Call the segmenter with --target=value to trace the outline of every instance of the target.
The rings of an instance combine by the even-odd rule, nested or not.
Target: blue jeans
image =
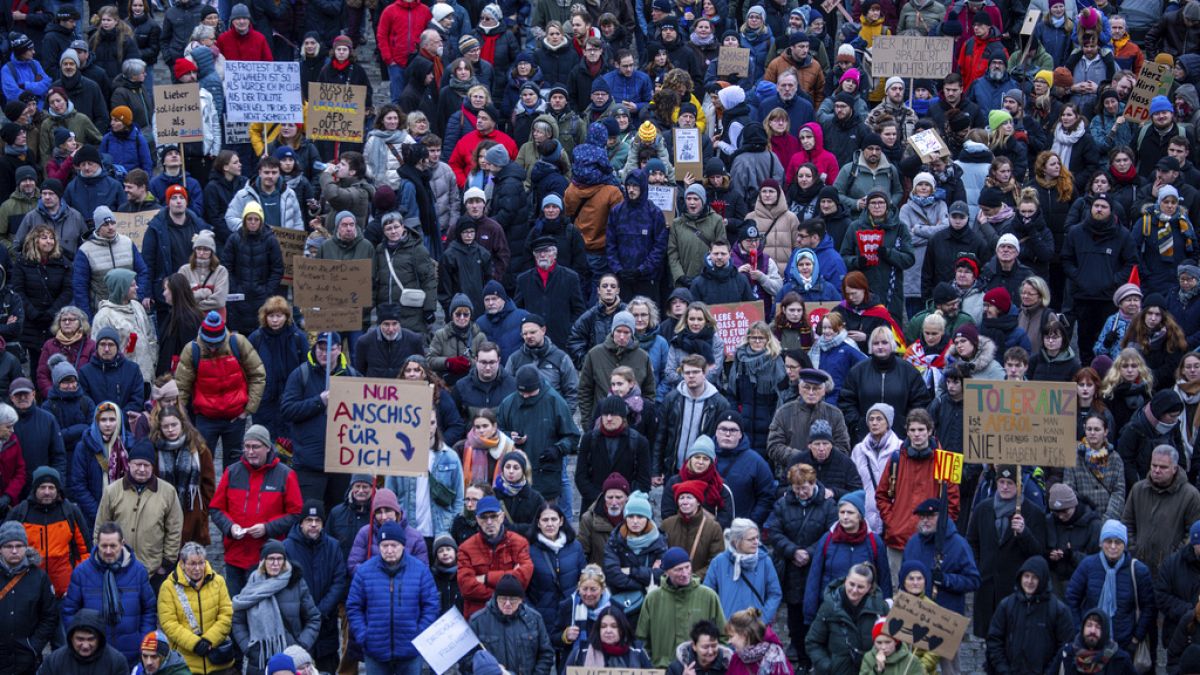
[[[587,285],[587,303],[591,304],[597,301],[597,287],[600,277],[609,271],[608,257],[605,252],[597,253],[585,252],[590,278],[583,280]]]
[[[195,420],[197,429],[203,437],[211,452],[216,453],[218,439],[221,443],[224,467],[228,467],[239,460],[242,454],[242,445],[246,428],[246,419],[223,420],[209,418],[196,413]]]
[[[421,675],[423,659],[419,657],[407,660],[378,661],[366,655],[365,660],[366,675]]]
[[[397,103],[406,83],[405,70],[403,66],[393,64],[388,66],[390,95],[392,103]]]
[[[562,469],[562,491],[557,500],[557,504],[567,516],[568,521],[575,522],[572,510],[573,504],[573,492],[574,487],[573,472],[569,469],[567,458],[564,458]]]

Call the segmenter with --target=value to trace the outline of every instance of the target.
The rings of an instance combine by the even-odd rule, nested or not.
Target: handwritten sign
[[[703,173],[702,145],[699,130],[695,128],[682,129],[677,127],[673,131],[674,153],[674,164],[676,177],[681,180],[690,172],[699,182]]]
[[[327,260],[293,256],[293,290],[295,303],[302,307],[351,307],[362,308],[372,304],[371,260]]]
[[[303,307],[304,327],[311,331],[348,331],[363,330],[363,309],[356,307],[335,307]]]
[[[665,222],[669,225],[674,218],[676,205],[675,187],[671,186],[653,185],[648,185],[648,200],[662,211],[664,215]]]
[[[281,284],[292,285],[293,258],[298,255],[303,257],[305,243],[308,235],[302,230],[297,230],[276,226],[272,230],[280,246],[284,265],[284,273]]]
[[[951,72],[954,55],[954,37],[929,37],[905,35],[897,36],[877,36],[871,46],[872,66],[871,73],[874,78],[888,78],[894,76],[905,78],[928,79],[941,79]]]
[[[659,669],[645,669],[614,667],[610,668],[606,667],[582,667],[572,666],[566,668],[566,675],[664,675],[667,671]]]
[[[935,129],[926,129],[926,130],[910,135],[907,140],[910,145],[918,155],[923,163],[928,163],[937,158],[948,157],[952,154]]]
[[[304,123],[304,108],[301,95],[299,63],[293,61],[271,62],[249,61],[226,61],[224,81],[227,121],[239,122]]]
[[[750,48],[721,46],[718,53],[718,65],[717,72],[718,76],[735,75],[745,77],[749,76]]]
[[[895,593],[893,606],[887,616],[887,633],[896,639],[917,648],[932,652],[947,659],[953,659],[956,655],[969,622],[966,617],[941,607],[933,602],[924,601],[913,595],[903,591]]]
[[[368,473],[372,474],[422,476],[428,473],[428,455],[432,428],[433,386],[422,382],[409,382],[393,379],[374,379],[338,376],[330,379],[325,447],[325,471],[337,473]]]
[[[963,425],[964,460],[968,463],[987,463],[1069,467],[1075,466],[1076,446],[1077,400],[1075,383],[1024,381],[992,381],[969,379],[964,382]]]
[[[1022,24],[1019,34],[1022,36],[1028,36],[1032,35],[1041,16],[1041,11],[1035,8],[1029,8]]]
[[[365,110],[367,106],[367,87],[360,85],[346,85],[329,83],[309,82],[309,114],[306,132],[309,139],[327,141],[362,142],[365,122]]]
[[[226,120],[225,125],[225,145],[250,144],[249,129],[249,123],[243,122],[237,123]]]
[[[751,324],[757,321],[765,320],[764,304],[762,300],[750,302],[714,304],[709,306],[710,310],[717,322],[716,332],[723,339],[726,362],[732,360],[736,348],[742,344]]]
[[[441,675],[453,666],[480,643],[478,639],[461,613],[456,607],[452,607],[411,641],[412,643],[436,675]]]
[[[159,85],[154,88],[155,128],[156,143],[165,144],[200,141],[204,139],[201,105],[198,83],[191,83],[168,85]]]
[[[935,465],[934,463],[934,479],[938,481],[947,481],[956,484],[961,483],[963,466],[963,458],[962,454],[955,452],[938,449],[934,452]]]
[[[144,236],[149,223],[160,211],[156,209],[130,213],[114,213],[117,233],[126,235],[133,241],[134,245],[141,249]]]
[[[1139,72],[1137,80],[1130,94],[1129,100],[1124,112],[1126,119],[1136,123],[1144,123],[1150,119],[1149,107],[1152,99],[1159,94],[1162,86],[1170,71],[1169,66],[1151,61],[1146,61]]]

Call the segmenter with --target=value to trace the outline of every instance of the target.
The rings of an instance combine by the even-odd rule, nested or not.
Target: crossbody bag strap
[[[0,600],[3,600],[13,589],[26,575],[28,573],[28,569],[21,572],[10,580],[0,591]]]
[[[707,515],[702,510],[702,518],[697,532],[690,548],[689,559],[694,560],[699,542],[705,526],[707,522]]]
[[[1140,602],[1138,596],[1138,591],[1135,573],[1135,566],[1136,562],[1131,556],[1130,563],[1130,574],[1132,586],[1132,589],[1135,601],[1135,622],[1140,620]]]
[[[401,292],[405,291],[405,287],[399,280],[393,265],[392,255],[385,250],[384,252],[391,278],[400,288]]]
[[[182,609],[193,633],[200,636],[203,632],[200,628],[182,585],[174,582],[175,591],[179,600]]]

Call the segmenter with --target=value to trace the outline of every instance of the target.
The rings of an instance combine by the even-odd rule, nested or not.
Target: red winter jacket
[[[884,467],[875,496],[877,509],[884,524],[884,540],[888,548],[903,550],[909,538],[915,533],[918,517],[912,513],[924,500],[939,496],[939,483],[933,479],[934,463],[932,452],[928,458],[915,459],[907,455],[907,442],[893,455],[899,459],[897,468],[893,469],[891,458]],[[950,483],[947,488],[948,510],[950,519],[957,519],[959,512],[959,490],[957,484]]]
[[[500,542],[494,549],[484,541],[482,533],[476,533],[460,545],[457,556],[457,580],[464,603],[463,614],[467,618],[484,607],[494,594],[495,586],[504,575],[512,574],[520,581],[523,587],[528,587],[533,575],[533,567],[527,539],[507,529]],[[486,577],[482,585],[477,578],[480,574]]]
[[[397,0],[383,10],[377,29],[377,44],[382,58],[385,64],[407,65],[408,60],[418,49],[420,35],[427,27],[432,18],[431,9],[419,0]]]
[[[265,36],[252,28],[248,30],[247,35],[240,35],[235,29],[231,28],[224,32],[217,38],[216,42],[221,54],[226,60],[241,61],[273,61],[273,56],[268,42]]]
[[[976,79],[983,77],[987,73],[988,61],[985,55],[989,46],[993,43],[1000,44],[1000,38],[997,30],[993,28],[987,39],[981,40],[973,36],[964,42],[959,51],[957,63],[963,82],[964,93]],[[1008,56],[1007,50],[1003,50],[1006,61]]]
[[[226,563],[241,569],[249,569],[258,564],[262,545],[267,538],[283,539],[298,520],[303,501],[296,475],[290,468],[282,464],[272,451],[265,464],[255,469],[243,459],[225,470],[210,504],[210,517],[222,532]],[[246,536],[239,540],[232,537],[233,524],[246,528],[259,523],[266,524],[265,537],[258,539]]]
[[[17,504],[26,482],[26,466],[21,445],[15,433],[13,433],[0,449],[0,493],[9,497],[11,506]]]

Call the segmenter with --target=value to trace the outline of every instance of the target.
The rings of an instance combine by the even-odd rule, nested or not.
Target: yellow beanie
[[[1039,70],[1035,76],[1035,79],[1041,80],[1049,87],[1053,87],[1053,73],[1048,70]]]
[[[650,144],[654,142],[657,136],[657,129],[654,124],[649,121],[644,121],[638,130],[638,136],[641,141],[646,144]]]

